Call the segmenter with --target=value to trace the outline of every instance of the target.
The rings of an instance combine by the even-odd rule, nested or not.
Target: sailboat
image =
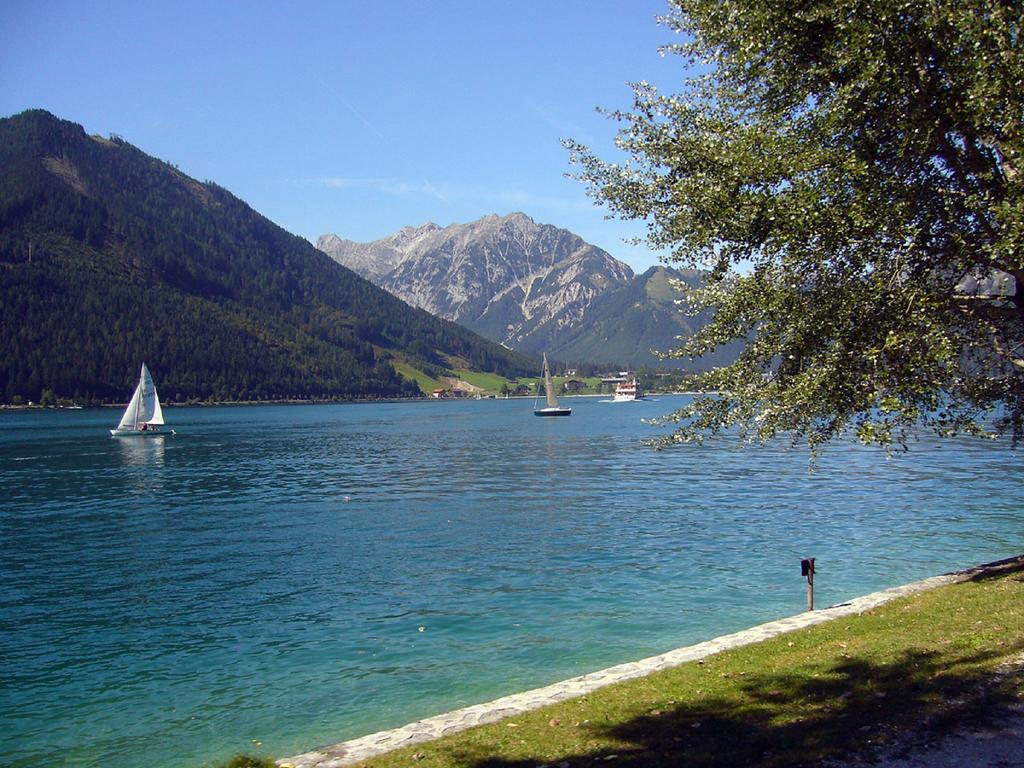
[[[173,430],[161,431],[160,427],[164,425],[162,410],[155,385],[147,366],[143,363],[138,384],[117,428],[110,430],[112,436],[157,436],[169,433],[174,434]]]
[[[572,409],[561,407],[555,394],[548,363],[545,352],[543,359],[543,373],[547,404],[547,407],[534,409],[534,416],[567,416],[571,414]]]

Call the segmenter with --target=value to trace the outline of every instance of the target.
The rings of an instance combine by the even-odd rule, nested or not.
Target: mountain
[[[329,256],[411,304],[458,323],[506,346],[530,353],[540,353],[564,329],[573,328],[597,296],[628,284],[634,275],[629,267],[567,230],[536,222],[521,212],[502,217],[491,215],[470,223],[440,227],[431,223],[415,228],[407,227],[384,239],[369,243],[354,243],[329,234],[320,237],[317,246]]]
[[[673,279],[694,287],[702,281],[701,273],[656,267],[636,277],[628,266],[567,230],[537,222],[521,212],[502,217],[491,215],[467,224],[454,224],[444,228],[432,223],[405,228],[388,237],[369,243],[356,243],[328,233],[318,239],[317,246],[329,256],[411,304],[458,323],[508,347],[536,356],[545,351],[562,361],[607,363],[634,366],[666,366],[692,369],[721,364],[735,356],[736,348],[729,348],[696,363],[686,360],[661,361],[651,350],[665,351],[678,346],[677,336],[691,334],[704,318],[688,318],[674,302],[681,296],[672,283]]]
[[[0,380],[0,401],[37,400],[46,391],[69,398],[123,400],[130,391],[142,361],[148,363],[166,400],[401,396],[419,393],[416,383],[397,374],[395,366],[436,376],[451,368],[469,368],[511,376],[535,372],[536,363],[458,326],[411,307],[325,256],[308,242],[281,229],[215,183],[197,181],[118,138],[89,137],[80,126],[37,109],[0,120]]]
[[[566,333],[555,339],[550,349],[551,356],[567,361],[619,361],[634,367],[674,367],[692,370],[724,365],[734,360],[741,348],[740,344],[727,345],[702,358],[698,363],[688,360],[662,360],[654,353],[669,351],[679,346],[678,338],[692,335],[709,318],[703,313],[694,317],[684,314],[676,303],[683,295],[680,285],[691,288],[699,287],[705,278],[702,272],[690,269],[679,270],[657,265],[636,277],[626,285],[598,297],[581,318],[574,333]]]

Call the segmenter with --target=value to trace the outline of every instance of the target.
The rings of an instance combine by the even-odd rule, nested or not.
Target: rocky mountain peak
[[[673,348],[681,335],[688,335],[703,321],[687,317],[676,302],[682,295],[680,284],[701,285],[703,273],[657,266],[636,277],[628,266],[572,232],[550,224],[539,223],[523,212],[504,215],[491,214],[471,222],[440,227],[432,223],[406,228],[374,243],[357,244],[330,235],[320,238],[320,247],[334,258],[413,305],[463,325],[510,348],[534,354],[545,351],[564,360],[614,362],[633,365],[660,364],[650,350]]]
[[[566,229],[539,223],[521,211],[502,216],[491,214],[472,222],[441,227],[430,223],[417,227],[407,227],[374,243],[358,244],[325,234],[317,243],[328,255],[413,305],[462,324],[516,348],[523,348],[536,327],[551,322],[563,327],[582,315],[596,295],[629,282],[633,275],[629,267]]]
[[[440,230],[440,226],[432,222],[427,222],[418,226],[408,226],[404,227],[394,234],[384,239],[397,243],[408,243],[429,235]]]
[[[501,219],[501,226],[510,230],[515,229],[521,231],[535,232],[541,228],[531,217],[524,213],[520,212],[513,212]]]
[[[323,234],[318,239],[315,246],[320,250],[326,252],[338,249],[344,241],[335,234]]]

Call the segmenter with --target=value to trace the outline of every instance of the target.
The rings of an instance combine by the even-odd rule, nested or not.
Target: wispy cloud
[[[427,180],[417,183],[390,179],[374,178],[361,178],[331,177],[318,180],[324,186],[340,189],[369,189],[387,194],[404,196],[415,195],[425,195],[448,203],[447,195],[436,185]],[[387,147],[389,152],[394,153],[393,144],[376,125],[372,122],[337,88],[330,84],[318,73],[312,74],[324,90],[330,94],[366,128],[378,139],[382,147]]]
[[[450,183],[436,184],[426,180],[419,182],[398,179],[380,178],[324,177],[309,182],[333,189],[348,190],[368,190],[387,195],[405,197],[428,197],[453,204],[471,201],[501,208],[517,208],[528,212],[536,210],[573,211],[588,211],[594,208],[593,203],[584,197],[563,197],[538,194],[518,188],[490,189],[475,189],[462,185]]]
[[[418,182],[411,182],[402,180],[378,178],[324,177],[315,181],[322,186],[335,189],[352,189],[369,190],[395,196],[428,196],[449,203],[449,197],[436,185],[428,181]]]
[[[314,71],[312,75],[320,84],[323,89],[331,94],[361,123],[372,133],[379,139],[382,145],[390,144],[388,140],[375,124],[368,119],[336,88],[331,85],[322,77],[320,73]]]
[[[561,138],[575,138],[579,139],[584,132],[582,127],[574,120],[567,118],[558,108],[542,103],[531,97],[523,97],[521,101],[523,106],[527,112],[531,113],[539,120],[550,128]]]
[[[589,211],[594,209],[594,204],[583,196],[571,198],[536,194],[521,190],[510,189],[506,190],[497,190],[480,196],[493,203],[522,208],[528,212],[533,209],[540,209],[562,211]]]

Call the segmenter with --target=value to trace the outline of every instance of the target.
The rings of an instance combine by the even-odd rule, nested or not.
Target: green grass
[[[583,381],[587,387],[581,393],[591,394],[596,393],[600,384],[601,379],[598,377],[572,377],[552,376],[552,382],[556,391],[559,395],[563,394],[563,386],[564,382],[571,380]],[[538,385],[543,386],[543,379],[540,377],[521,377],[514,383],[519,384],[525,384],[535,390]]]
[[[454,376],[476,387],[483,389],[488,394],[497,394],[501,389],[503,384],[509,383],[507,379],[499,375],[467,370],[454,370]]]
[[[579,766],[606,761],[617,767],[682,766],[697,768],[812,765],[820,760],[893,743],[911,727],[932,732],[985,714],[1020,695],[1022,681],[1017,673],[992,683],[994,669],[1024,651],[1024,564],[1023,560],[1000,572],[896,601],[864,615],[840,619],[629,682],[607,687],[578,699],[388,754],[363,764],[375,768],[415,765],[424,768],[535,768],[543,764]]]
[[[601,377],[571,377],[584,382],[586,385],[585,393],[596,393],[600,387],[601,381]]]
[[[432,378],[418,369],[414,368],[403,361],[394,358],[391,362],[395,370],[404,377],[414,379],[425,395],[429,395],[433,389],[444,388],[446,383]]]
[[[485,394],[498,394],[507,380],[499,375],[460,369],[452,372],[453,377],[463,380],[472,385],[483,389]],[[449,385],[446,380],[436,379],[400,360],[394,359],[392,364],[396,371],[404,377],[414,379],[424,394],[429,395],[434,389],[447,389]]]
[[[498,396],[504,384],[513,390],[517,384],[527,384],[531,389],[531,395],[535,393],[538,383],[542,381],[537,377],[519,379],[515,381],[509,380],[499,375],[462,369],[453,369],[452,376],[482,390],[481,394]],[[425,395],[429,395],[433,390],[448,388],[449,384],[446,380],[435,379],[401,360],[393,359],[392,364],[396,371],[404,377],[414,379]],[[578,380],[586,381],[587,387],[582,393],[589,394],[596,393],[601,380],[597,376]],[[552,377],[557,394],[563,395],[562,385],[570,377]]]

